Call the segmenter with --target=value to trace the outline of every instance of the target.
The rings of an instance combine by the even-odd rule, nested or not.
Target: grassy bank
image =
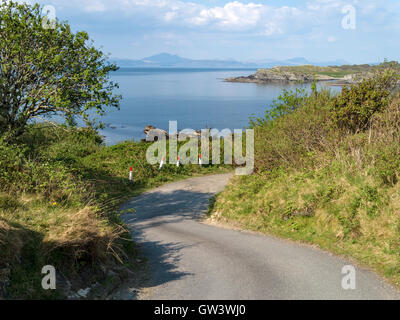
[[[363,76],[374,73],[378,68],[384,68],[388,66],[399,68],[399,63],[391,61],[393,62],[384,62],[379,66],[365,64],[363,65],[353,65],[331,66],[323,67],[310,65],[294,66],[284,66],[276,67],[269,69],[279,73],[282,72],[289,72],[295,74],[302,74],[316,76],[316,77],[321,75],[326,76],[337,78],[343,78],[350,75],[359,76]]]
[[[85,288],[98,281],[103,285],[108,281],[107,269],[123,266],[133,269],[136,252],[135,246],[120,220],[117,206],[127,199],[142,192],[147,189],[167,182],[192,176],[229,170],[221,166],[204,166],[188,165],[178,168],[173,165],[166,165],[160,172],[157,165],[149,165],[146,160],[146,150],[150,144],[142,142],[127,142],[111,146],[104,146],[101,139],[96,132],[88,129],[75,129],[45,124],[30,126],[27,132],[13,144],[0,143],[0,297],[22,299],[65,298],[63,289],[46,291],[41,288],[42,277],[41,270],[44,265],[55,265],[61,283],[71,282],[74,290]],[[134,178],[132,183],[128,181],[129,167],[133,166]]]
[[[300,91],[283,94],[263,119],[252,119],[252,125],[255,129],[256,173],[251,176],[235,178],[227,189],[216,198],[212,205],[213,219],[247,229],[275,235],[317,245],[332,252],[353,257],[362,264],[373,268],[399,286],[400,282],[400,189],[399,181],[400,167],[400,109],[399,94],[392,89],[397,78],[386,77],[381,73],[374,78],[344,90],[340,95],[333,95],[327,90],[306,94]]]

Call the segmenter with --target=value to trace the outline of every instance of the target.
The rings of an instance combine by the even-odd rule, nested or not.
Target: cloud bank
[[[129,31],[136,36],[135,42],[142,41],[138,37],[156,41],[158,35],[162,35],[160,46],[165,40],[171,45],[175,38],[177,47],[186,46],[187,50],[193,45],[188,39],[205,40],[206,34],[209,39],[220,40],[219,46],[248,45],[255,48],[255,41],[264,41],[281,51],[285,48],[296,49],[307,46],[314,46],[314,49],[329,52],[327,46],[341,45],[342,50],[358,41],[360,50],[368,50],[364,42],[367,38],[371,41],[382,41],[392,37],[400,36],[400,0],[328,0],[288,1],[286,6],[283,1],[272,0],[266,1],[256,0],[252,1],[242,0],[229,1],[219,0],[190,1],[176,0],[39,0],[42,5],[53,5],[60,14],[68,20],[72,17],[86,28],[100,30],[102,22],[107,20],[107,26],[111,29],[115,26],[125,25],[119,32],[125,34]],[[355,7],[357,15],[357,29],[352,32],[343,30],[341,23],[344,16],[342,9],[349,5]],[[118,32],[115,30],[107,31],[103,25],[103,33]],[[291,41],[291,45],[284,44],[285,41]],[[265,50],[265,43],[259,48]],[[391,41],[389,46],[396,46]],[[156,47],[149,43],[150,48]]]

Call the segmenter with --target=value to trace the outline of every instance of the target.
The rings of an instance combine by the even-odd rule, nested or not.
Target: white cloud
[[[248,3],[250,4],[244,4],[237,1],[233,2],[228,3],[223,7],[216,7],[208,9],[204,9],[200,11],[198,15],[194,17],[189,20],[196,25],[203,25],[214,24],[218,26],[223,28],[228,27],[242,27],[255,26],[259,23],[262,13],[266,6],[259,4]]]
[[[165,15],[165,21],[168,21],[166,22],[174,20],[178,16],[177,12],[171,11],[169,13],[168,11]]]
[[[332,43],[337,41],[336,37],[332,36],[329,36],[328,38],[328,42]]]
[[[246,32],[257,35],[273,36],[285,34],[292,34],[310,32],[317,28],[327,28],[340,30],[340,24],[343,16],[341,9],[346,5],[352,4],[356,7],[358,20],[370,22],[370,28],[379,26],[383,28],[388,26],[399,27],[400,4],[394,1],[372,0],[310,0],[302,5],[295,6],[276,6],[268,5],[260,0],[254,0],[254,3],[244,3],[238,0],[228,2],[221,6],[201,4],[180,0],[71,0],[42,0],[42,4],[51,4],[57,8],[69,10],[74,12],[81,11],[92,14],[104,13],[117,19],[127,15],[132,17],[132,23],[138,20],[145,21],[150,26],[156,23],[165,27],[188,27],[194,29],[218,30],[222,32]]]

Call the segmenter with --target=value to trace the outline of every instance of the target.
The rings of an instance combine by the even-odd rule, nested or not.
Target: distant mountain
[[[160,65],[171,66],[178,64],[187,63],[191,63],[189,62],[193,60],[183,58],[178,56],[179,55],[173,55],[166,53],[163,53],[156,55],[142,59],[143,62],[147,63]]]
[[[167,53],[162,53],[139,60],[119,59],[111,59],[113,63],[114,63],[121,67],[141,67],[145,68],[158,67],[191,68],[269,68],[277,66],[287,66],[306,65],[308,64],[320,66],[341,65],[348,64],[346,61],[340,60],[333,62],[321,62],[313,63],[304,58],[300,57],[281,61],[269,59],[244,62],[241,62],[233,60],[197,60],[189,59]]]
[[[306,59],[302,57],[297,57],[295,58],[294,58],[288,60],[284,60],[287,62],[294,65],[305,65],[312,64],[311,62]]]
[[[262,66],[254,63],[244,63],[232,60],[195,60],[183,58],[179,56],[166,53],[162,53],[154,56],[144,58],[140,60],[112,59],[112,62],[116,64],[121,67],[164,67],[187,68],[257,68]]]

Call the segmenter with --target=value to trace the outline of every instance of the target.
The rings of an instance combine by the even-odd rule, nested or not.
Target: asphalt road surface
[[[125,205],[123,209],[134,208],[137,212],[124,215],[124,220],[131,229],[133,237],[148,260],[150,268],[150,280],[147,281],[142,299],[178,300],[183,299],[210,300],[240,300],[253,299],[258,300],[275,299],[400,299],[399,292],[373,273],[356,266],[356,290],[346,290],[342,289],[343,267],[352,263],[317,249],[266,236],[233,230],[202,223],[201,219],[207,210],[210,197],[223,190],[232,175],[227,174],[194,178],[162,186],[133,199]]]

